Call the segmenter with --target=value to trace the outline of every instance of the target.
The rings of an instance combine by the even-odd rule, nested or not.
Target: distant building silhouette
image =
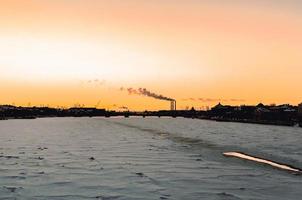
[[[302,104],[301,102],[298,106],[298,113],[301,117],[302,115]]]
[[[277,105],[265,105],[261,103],[256,106],[248,105],[235,106],[218,104],[211,109],[207,109],[207,111],[195,110],[195,108],[189,109],[189,107],[185,110],[176,110],[176,101],[171,99],[171,110],[149,111],[142,112],[128,111],[111,111],[94,107],[83,107],[61,108],[37,107],[26,107],[7,105],[0,105],[0,120],[11,119],[32,119],[42,117],[101,117],[122,116],[126,117],[135,116],[143,116],[141,117],[155,116],[162,117],[160,116],[180,117],[204,119],[209,119],[218,121],[266,124],[279,125],[293,126],[298,123],[302,128],[302,103],[297,106],[287,104]]]
[[[171,111],[175,111],[176,109],[176,101],[174,100],[172,101],[170,101],[170,109]]]
[[[298,106],[298,112],[299,124],[301,128],[302,126],[302,104],[301,102]]]

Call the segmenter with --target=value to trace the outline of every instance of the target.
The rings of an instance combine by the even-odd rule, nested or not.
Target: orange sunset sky
[[[283,103],[297,104],[302,102],[302,1],[256,0],[251,1],[239,0],[34,0],[0,0],[0,104],[65,106],[69,107],[79,103],[88,106],[96,106],[112,109],[126,106],[133,110],[169,109],[169,102],[136,95],[130,95],[125,91],[120,91],[121,87],[144,88],[177,100],[178,108],[182,109],[188,106],[202,107],[215,105],[219,102],[230,104]]]

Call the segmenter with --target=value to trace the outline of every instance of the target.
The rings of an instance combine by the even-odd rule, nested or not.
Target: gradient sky
[[[147,88],[154,92],[177,99],[179,108],[211,106],[221,101],[226,104],[286,103],[297,104],[302,101],[302,20],[302,1],[255,0],[251,1],[237,0],[83,0],[0,0],[0,104],[32,105],[71,106],[78,103],[93,107],[98,101],[100,107],[115,109],[124,106],[137,110],[152,109],[168,109],[170,103],[140,96],[130,95],[119,90],[120,87]]]

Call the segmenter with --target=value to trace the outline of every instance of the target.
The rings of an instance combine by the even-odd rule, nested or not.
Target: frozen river
[[[302,128],[219,122],[191,119],[175,118],[47,118],[31,120],[14,120],[0,121],[0,199],[104,199],[108,200],[123,199],[133,200],[138,199],[227,199],[231,200],[242,199],[301,199],[302,193],[302,176],[261,164],[223,156],[223,152],[237,151],[302,168]]]

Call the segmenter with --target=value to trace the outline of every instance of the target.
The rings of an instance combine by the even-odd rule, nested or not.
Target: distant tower
[[[175,111],[176,109],[176,101],[174,100],[172,101],[170,101],[171,111]]]
[[[174,109],[174,101],[170,101],[170,110],[173,111]]]
[[[302,116],[302,104],[301,102],[298,106],[298,112],[299,116]]]
[[[299,126],[302,127],[302,104],[301,102],[298,106],[298,114]]]

